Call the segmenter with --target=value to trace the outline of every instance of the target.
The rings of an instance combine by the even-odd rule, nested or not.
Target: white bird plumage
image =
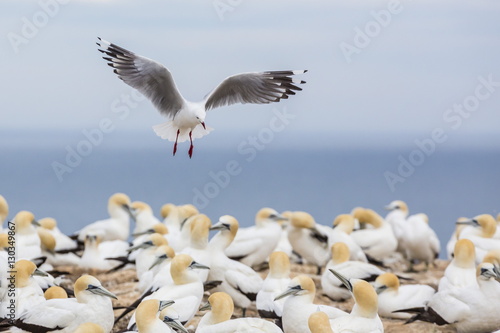
[[[295,91],[302,90],[297,84],[305,83],[305,81],[293,79],[292,75],[305,73],[305,70],[287,71],[274,71],[236,74],[227,78],[220,84],[200,102],[191,102],[184,99],[177,88],[172,75],[168,69],[158,62],[141,56],[102,39],[98,38],[99,51],[105,55],[104,58],[113,69],[120,79],[146,96],[153,104],[161,114],[172,120],[152,127],[157,135],[170,141],[175,141],[173,153],[175,155],[178,142],[183,142],[189,139],[191,143],[188,156],[192,157],[193,147],[193,139],[202,137],[212,130],[205,126],[205,120],[206,112],[211,109],[237,103],[265,104],[279,101],[295,94]]]

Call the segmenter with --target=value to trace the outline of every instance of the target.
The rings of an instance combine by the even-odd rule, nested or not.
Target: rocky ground
[[[99,271],[93,271],[87,272],[82,270],[69,267],[59,267],[59,270],[71,271],[71,274],[69,278],[73,281],[83,274],[88,273],[94,275],[102,282],[103,286],[118,296],[118,300],[113,301],[114,306],[127,306],[137,299],[139,294],[135,289],[137,281],[133,270],[126,270],[109,274]],[[386,332],[390,333],[399,332],[455,332],[455,330],[449,327],[440,327],[436,325],[420,322],[415,322],[407,325],[401,320],[395,320],[382,318]],[[321,304],[333,305],[343,310],[350,311],[353,303],[352,300],[344,302],[333,302],[328,298],[321,294],[320,277],[316,275],[316,268],[308,265],[298,265],[294,264],[292,267],[292,277],[301,274],[309,275],[316,282],[317,288],[316,303]],[[427,284],[436,288],[439,280],[443,274],[444,269],[448,263],[447,261],[437,261],[435,267],[425,271],[422,266],[421,269],[417,268],[415,273],[401,273],[411,278],[417,283]],[[198,313],[196,317],[185,326],[192,332],[194,332],[197,324],[203,313]],[[113,332],[119,332],[125,328],[130,314],[114,326]],[[254,306],[247,310],[247,316],[258,316]],[[241,309],[235,309],[234,318],[241,317]],[[122,310],[116,310],[114,315],[118,316]],[[261,271],[263,277],[267,276],[267,271]]]

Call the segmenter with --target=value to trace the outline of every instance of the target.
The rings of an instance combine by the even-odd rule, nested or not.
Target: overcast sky
[[[205,123],[218,130],[211,135],[223,138],[224,133],[261,128],[268,124],[273,108],[283,108],[297,116],[287,133],[345,134],[350,136],[383,135],[394,142],[428,136],[436,128],[442,128],[448,133],[453,132],[457,142],[470,142],[485,136],[500,139],[500,3],[495,1],[365,1],[221,0],[212,1],[170,0],[133,1],[129,0],[85,1],[64,1],[56,7],[56,0],[27,1],[1,0],[0,5],[1,56],[0,103],[0,130],[18,130],[41,131],[66,130],[79,132],[84,129],[97,127],[103,118],[111,118],[121,130],[152,131],[151,126],[164,121],[149,102],[143,101],[130,108],[132,116],[121,118],[117,108],[124,105],[123,96],[132,96],[132,90],[116,77],[97,51],[96,37],[100,36],[134,52],[161,62],[170,69],[183,96],[192,101],[200,100],[224,78],[238,72],[293,69],[309,69],[301,78],[307,81],[302,92],[277,105],[238,105],[210,111]],[[464,105],[473,111],[460,113],[452,110],[454,104]]]

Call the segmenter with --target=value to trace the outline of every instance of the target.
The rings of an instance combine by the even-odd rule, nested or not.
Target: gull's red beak
[[[201,122],[201,124],[206,131],[206,127],[204,122]]]

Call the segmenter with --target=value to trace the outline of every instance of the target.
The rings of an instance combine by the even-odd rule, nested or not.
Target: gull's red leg
[[[193,150],[194,147],[192,139],[192,131],[189,132],[190,143],[190,147],[188,153],[190,158],[192,158]]]
[[[174,145],[173,152],[173,156],[175,156],[177,149],[177,143],[180,132],[180,129],[178,129],[175,142]]]

